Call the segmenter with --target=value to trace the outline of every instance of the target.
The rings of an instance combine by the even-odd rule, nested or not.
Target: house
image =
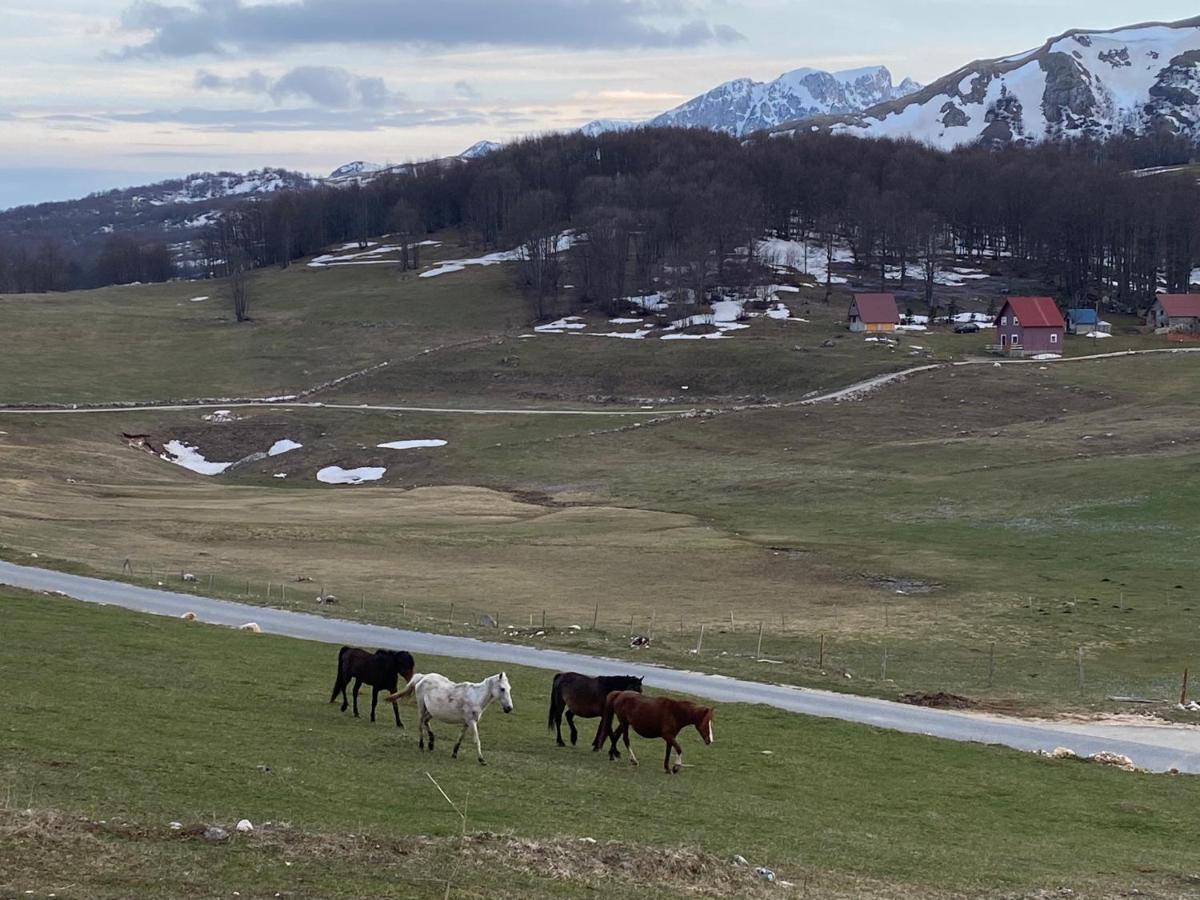
[[[873,294],[861,293],[855,295],[850,304],[848,314],[848,324],[850,332],[892,332],[899,323],[899,316],[894,295],[890,293],[879,293]]]
[[[997,342],[991,349],[1002,353],[1021,356],[1049,353],[1062,354],[1066,325],[1054,299],[1050,297],[1009,297],[995,319]]]
[[[1066,317],[1067,325],[1067,333],[1081,335],[1096,332],[1107,334],[1111,332],[1111,324],[1100,319],[1096,310],[1089,308],[1068,309]]]
[[[1162,329],[1194,332],[1200,329],[1200,294],[1158,294],[1147,312],[1146,321],[1148,325],[1157,329]]]

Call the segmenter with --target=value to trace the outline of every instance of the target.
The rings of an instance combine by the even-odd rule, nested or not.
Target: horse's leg
[[[358,696],[362,681],[356,676],[352,692],[353,702],[353,712],[355,717],[359,717],[358,704]]]
[[[456,759],[462,742],[467,733],[471,719],[466,719],[460,732],[460,735],[452,751],[452,758]]]
[[[561,696],[560,686],[556,676],[552,689],[549,712],[549,723],[556,729],[556,742],[557,746],[561,747],[565,746],[562,735],[562,718],[564,701]]]
[[[372,702],[370,720],[373,724],[376,720],[376,711],[378,696],[380,691],[379,687],[372,685]]]
[[[629,735],[630,726],[628,722],[624,722],[622,729],[623,740],[629,754],[631,765],[637,767],[639,763],[630,744]]]
[[[404,728],[399,712],[399,701],[391,704],[393,708],[396,723],[397,727],[402,729]]]
[[[664,740],[666,743],[666,753],[664,761],[664,770],[669,774],[676,774],[682,769],[682,749],[673,736],[664,735]],[[672,766],[672,754],[673,750],[678,756],[678,762]]]
[[[487,765],[482,753],[481,744],[476,719],[471,719],[468,723],[476,746],[478,762],[482,765]]]
[[[578,736],[578,732],[574,722],[575,716],[574,712],[569,709],[566,712],[566,717],[570,732],[570,741],[572,746],[576,745]]]

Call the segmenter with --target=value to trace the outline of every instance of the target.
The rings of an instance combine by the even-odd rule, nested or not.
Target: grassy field
[[[686,770],[670,779],[656,767],[657,746],[639,741],[643,765],[637,770],[578,749],[557,750],[544,725],[547,673],[512,669],[515,712],[485,715],[481,730],[488,767],[450,758],[445,742],[434,755],[418,755],[414,733],[350,718],[327,704],[335,648],[145,616],[53,598],[4,591],[0,766],[0,894],[68,897],[247,896],[443,896],[448,878],[455,897],[591,896],[600,886],[613,897],[775,895],[728,862],[735,853],[772,868],[806,897],[1027,897],[1070,889],[1075,897],[1183,897],[1197,889],[1193,849],[1200,789],[1195,779],[1148,776],[733,705],[718,708],[714,745],[684,736]],[[195,836],[193,827],[216,823],[228,828],[242,816],[254,821],[256,832],[213,845]],[[418,668],[475,680],[491,672],[485,665],[449,659],[422,659]],[[462,821],[429,780],[431,775],[466,813],[468,838],[460,839]]]
[[[512,266],[474,267],[430,279],[375,265],[315,269],[299,263],[286,270],[266,269],[255,272],[250,285],[252,323],[235,324],[223,280],[126,286],[66,294],[0,295],[0,321],[7,333],[22,335],[0,358],[0,403],[93,402],[280,395],[301,391],[341,375],[387,360],[393,366],[346,395],[377,400],[484,404],[497,398],[594,402],[602,398],[727,397],[765,394],[795,397],[820,386],[839,385],[864,373],[902,367],[907,351],[872,347],[846,335],[842,326],[848,293],[825,305],[814,288],[787,297],[807,323],[761,320],[729,341],[634,341],[532,333],[530,308],[515,287]],[[475,256],[478,252],[448,233],[423,261]],[[610,330],[602,316],[590,315],[593,330]],[[821,341],[836,336],[835,347],[822,348]]]
[[[1186,548],[1196,542],[1197,371],[1190,357],[1163,355],[1044,366],[969,367],[925,373],[854,403],[679,418],[635,427],[628,419],[394,414],[328,410],[251,410],[230,424],[205,423],[201,412],[100,414],[81,417],[0,415],[0,543],[11,558],[68,563],[114,578],[130,558],[138,580],[177,582],[182,570],[200,575],[199,590],[267,602],[308,609],[322,587],[342,597],[341,613],[383,622],[576,647],[609,654],[628,653],[630,631],[655,637],[646,657],[715,671],[894,696],[909,690],[951,690],[1004,709],[1111,708],[1107,696],[1177,697],[1181,669],[1195,665],[1196,583]],[[121,430],[192,440],[214,459],[235,459],[287,436],[305,447],[206,479],[122,445]],[[315,470],[329,464],[388,467],[380,487],[325,487],[314,482]],[[375,444],[414,436],[446,439],[444,449],[389,452]],[[483,613],[500,619],[500,631],[478,628]]]

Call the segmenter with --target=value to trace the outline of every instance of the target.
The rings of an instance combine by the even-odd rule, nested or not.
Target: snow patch
[[[377,444],[377,448],[402,450],[407,449],[422,448],[441,447],[446,445],[447,441],[440,439],[411,439],[409,440],[401,440]]]
[[[194,445],[190,445],[178,440],[172,440],[164,443],[164,452],[160,455],[162,459],[203,475],[219,475],[234,463],[232,462],[216,462],[207,460]]]
[[[368,481],[378,480],[386,473],[386,467],[362,467],[351,469],[346,469],[340,466],[333,465],[324,467],[317,472],[316,477],[318,481],[328,484],[358,484]]]
[[[286,438],[275,441],[268,451],[268,456],[276,456],[302,447],[302,444]]]

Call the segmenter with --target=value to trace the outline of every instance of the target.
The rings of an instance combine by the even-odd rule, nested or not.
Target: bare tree
[[[248,283],[247,271],[249,267],[249,262],[245,254],[239,250],[232,253],[228,262],[230,291],[235,316],[237,323],[249,321],[248,310]]]

